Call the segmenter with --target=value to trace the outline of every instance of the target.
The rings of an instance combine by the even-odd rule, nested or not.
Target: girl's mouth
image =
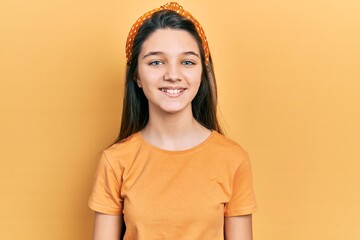
[[[167,93],[169,95],[177,95],[183,92],[184,92],[185,89],[183,88],[160,88],[161,91]]]

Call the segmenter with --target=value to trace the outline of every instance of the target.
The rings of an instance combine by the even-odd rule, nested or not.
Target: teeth
[[[183,91],[179,89],[161,89],[162,91],[167,93],[170,94],[175,94],[173,95],[178,94]]]

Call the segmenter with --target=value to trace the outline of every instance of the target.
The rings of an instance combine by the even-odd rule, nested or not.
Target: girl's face
[[[198,91],[201,81],[202,69],[200,53],[198,45],[196,41],[191,34],[184,30],[164,29],[158,29],[149,36],[144,42],[138,58],[138,75],[136,80],[139,87],[141,87],[149,102],[149,112],[155,111],[159,113],[175,113],[183,111],[191,111],[191,103]]]

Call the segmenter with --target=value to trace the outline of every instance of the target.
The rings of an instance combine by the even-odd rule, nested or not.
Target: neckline
[[[163,153],[169,155],[176,155],[189,153],[194,152],[202,148],[208,144],[214,137],[216,133],[216,131],[215,130],[211,130],[210,134],[205,140],[194,146],[190,148],[182,150],[169,150],[163,149],[152,144],[146,141],[142,136],[140,132],[135,133],[136,138],[138,138],[144,145],[152,150]]]

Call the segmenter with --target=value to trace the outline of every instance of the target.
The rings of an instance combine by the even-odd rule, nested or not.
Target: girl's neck
[[[209,137],[211,131],[203,126],[193,118],[192,113],[184,114],[175,114],[159,115],[150,111],[149,120],[145,128],[141,132],[142,137],[148,142],[153,145],[160,148],[168,150],[183,150],[191,148],[199,144]]]

